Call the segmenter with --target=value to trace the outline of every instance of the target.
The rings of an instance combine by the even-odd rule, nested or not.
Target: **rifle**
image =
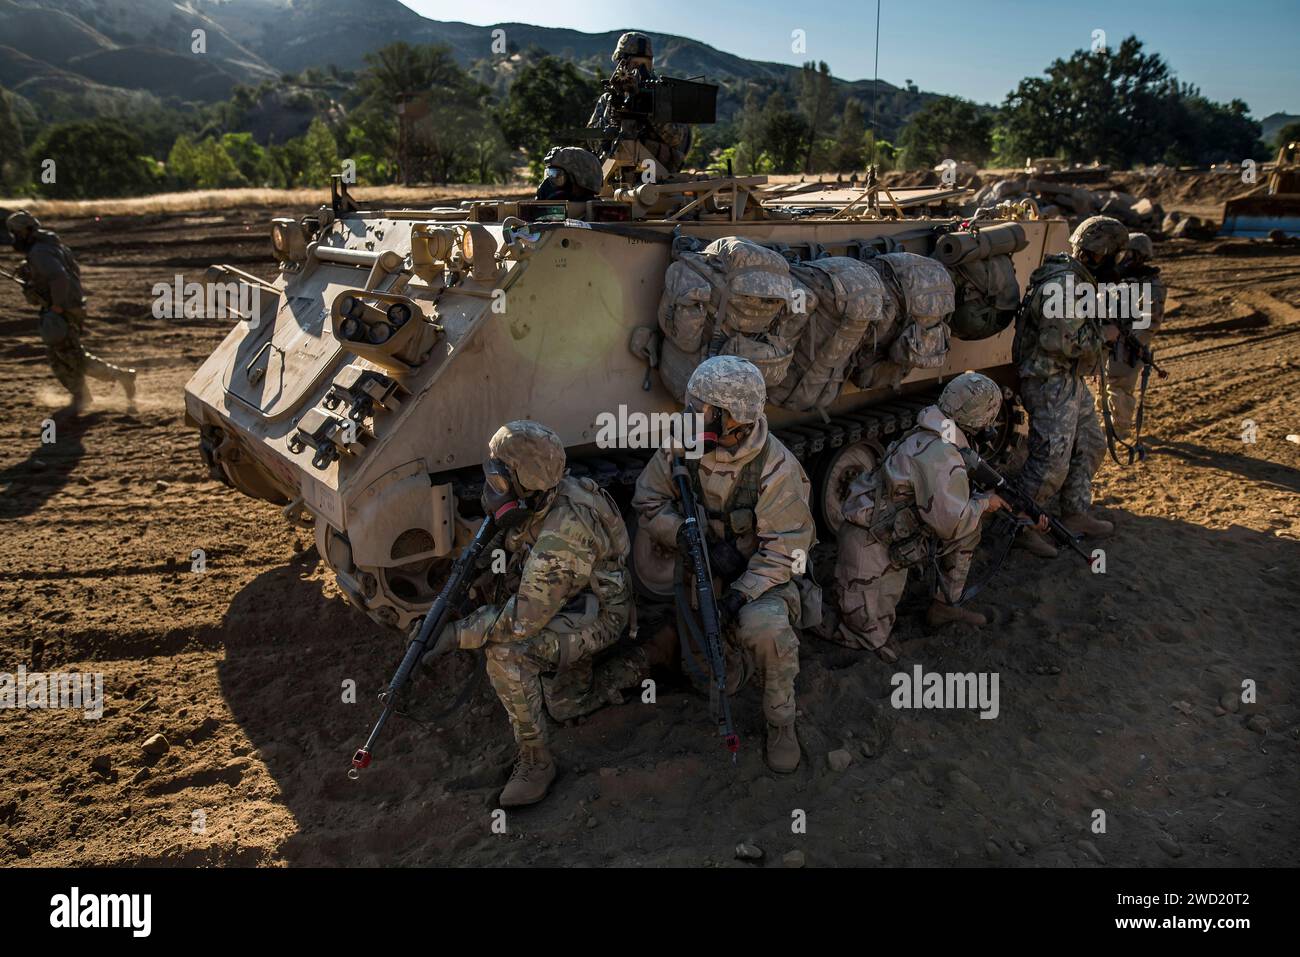
[[[991,466],[973,449],[968,447],[961,450],[961,455],[965,464],[969,478],[982,490],[994,492],[1004,499],[1015,512],[1023,513],[1037,523],[1046,514],[1052,537],[1059,543],[1070,548],[1091,564],[1091,558],[1080,545],[1077,537],[1064,526],[1059,519],[1040,509],[1031,497],[1008,483],[1006,479]]]
[[[384,707],[365,744],[355,752],[348,775],[353,781],[359,777],[359,770],[368,767],[371,762],[373,747],[383,727],[396,709],[398,697],[409,681],[414,669],[424,654],[430,638],[440,634],[452,612],[459,605],[470,585],[479,557],[501,527],[509,527],[514,523],[499,521],[511,511],[524,511],[517,502],[486,516],[471,542],[456,560],[446,582],[424,619],[418,634],[411,641],[394,677],[379,698]]]
[[[1159,378],[1163,379],[1168,378],[1169,372],[1158,365],[1154,358],[1154,354],[1151,348],[1140,341],[1132,330],[1117,324],[1118,336],[1112,346],[1112,353],[1118,357],[1118,351],[1121,345],[1125,348],[1127,354],[1156,372]],[[1130,360],[1129,364],[1134,366],[1135,362]]]
[[[724,744],[736,763],[740,739],[732,723],[729,699],[726,690],[726,667],[722,641],[722,627],[706,548],[699,518],[701,510],[691,485],[688,469],[682,456],[674,456],[672,468],[672,477],[681,501],[688,558],[694,572],[694,582],[703,629],[702,635],[697,635],[709,670],[710,706],[716,716]],[[680,609],[692,632],[694,628],[688,616],[689,608]],[[684,634],[681,638],[684,648],[688,639]]]
[[[49,308],[49,302],[43,297],[38,296],[33,292],[29,281],[16,274],[0,269],[0,277],[8,279],[20,285],[23,290],[24,296],[30,304],[39,306],[43,311]],[[21,270],[26,267],[20,267]]]

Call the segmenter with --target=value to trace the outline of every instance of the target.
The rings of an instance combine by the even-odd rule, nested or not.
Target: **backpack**
[[[951,267],[955,283],[957,307],[949,321],[952,334],[961,340],[977,340],[987,338],[1003,331],[1013,322],[1021,302],[1014,266],[1009,255],[999,255],[964,263]]]
[[[667,269],[657,317],[665,339],[660,365],[661,378],[676,397],[682,397],[689,377],[701,360],[718,355],[738,355],[751,361],[760,369],[769,388],[785,378],[793,354],[789,337],[802,327],[803,319],[791,313],[790,302],[793,292],[788,263],[779,253],[741,237],[723,237],[699,249],[687,240],[674,245],[676,260]]]
[[[946,320],[955,308],[955,286],[949,272],[937,260],[907,252],[895,252],[868,258],[865,262],[876,270],[888,294],[882,327],[890,332],[876,340],[869,350],[865,342],[853,357],[852,381],[862,389],[887,384],[896,387],[912,368],[936,368],[944,363],[949,349],[950,333]]]
[[[887,298],[883,284],[876,271],[862,261],[846,257],[828,257],[791,265],[790,270],[798,291],[804,292],[807,321],[796,343],[788,373],[776,387],[769,390],[769,401],[786,409],[806,411],[826,408],[839,396],[852,358],[868,331],[882,323]]]

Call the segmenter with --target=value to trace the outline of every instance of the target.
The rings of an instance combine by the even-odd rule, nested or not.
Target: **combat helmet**
[[[5,227],[11,241],[28,237],[40,228],[41,224],[35,216],[26,210],[18,210],[9,214],[5,220]]]
[[[508,468],[510,476],[524,492],[548,491],[558,485],[564,473],[566,461],[564,445],[559,436],[547,426],[531,420],[515,420],[504,425],[494,434],[489,443],[489,460],[484,467],[486,472],[496,462]],[[489,480],[494,476],[489,472]]]
[[[1140,232],[1128,233],[1128,250],[1134,256],[1144,261],[1150,260],[1154,255],[1153,243],[1147,234]]]
[[[611,59],[615,62],[632,57],[653,57],[651,40],[647,35],[637,32],[626,32],[620,36]]]
[[[1000,388],[991,379],[979,373],[967,371],[952,380],[942,390],[937,403],[940,410],[954,421],[965,432],[975,432],[990,426],[996,418],[1002,401]]]
[[[1069,239],[1073,252],[1077,256],[1080,251],[1085,251],[1103,259],[1115,257],[1127,248],[1129,239],[1128,231],[1120,221],[1110,216],[1096,215],[1087,218],[1077,227]]]
[[[599,193],[603,186],[604,176],[600,160],[588,150],[577,147],[552,147],[544,157],[544,166],[557,168],[563,170],[576,186],[593,194]]]
[[[751,362],[738,356],[722,355],[707,359],[693,371],[686,388],[687,396],[725,410],[739,423],[750,424],[758,421],[762,414],[766,400],[766,384],[761,371]]]

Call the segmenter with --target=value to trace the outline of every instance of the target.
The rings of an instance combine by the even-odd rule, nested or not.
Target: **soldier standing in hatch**
[[[1070,237],[1072,255],[1050,255],[1030,277],[1026,306],[1017,316],[1013,353],[1018,368],[1022,398],[1030,419],[1029,454],[1017,482],[1044,509],[1059,492],[1062,523],[1074,534],[1101,538],[1113,532],[1113,524],[1088,514],[1092,502],[1091,484],[1105,454],[1105,440],[1085,377],[1097,374],[1105,344],[1115,340],[1119,330],[1100,321],[1101,303],[1093,297],[1094,308],[1078,308],[1075,289],[1097,290],[1097,284],[1117,281],[1117,260],[1128,244],[1128,230],[1112,216],[1094,216],[1085,220]],[[1054,557],[1058,550],[1040,530],[1023,528],[1016,543],[1039,557]]]
[[[619,103],[636,94],[643,85],[654,78],[651,39],[642,33],[628,32],[620,36],[612,57],[615,68],[608,82],[609,89],[602,93],[587,124],[588,128],[605,129],[618,126],[626,138],[635,139],[671,174],[681,169],[690,150],[692,134],[689,124],[673,123],[654,124],[634,118],[619,118],[616,109]],[[618,148],[618,139],[606,143],[601,152],[601,159],[608,159]]]
[[[24,280],[24,295],[28,302],[41,308],[39,328],[54,375],[73,396],[71,407],[74,413],[80,413],[90,404],[91,396],[85,382],[85,376],[120,383],[130,407],[134,407],[136,373],[134,369],[118,367],[91,354],[81,344],[86,314],[79,267],[71,252],[53,231],[41,228],[39,221],[30,213],[20,210],[9,215],[5,223],[14,248],[27,257],[18,277]]]
[[[544,158],[545,174],[534,196],[540,200],[586,201],[596,198],[603,185],[603,173],[599,159],[589,151],[575,147],[553,147]]]
[[[455,648],[485,648],[488,677],[507,713],[518,747],[518,759],[499,801],[504,808],[541,802],[556,777],[556,763],[548,747],[545,708],[559,719],[595,709],[587,707],[575,712],[576,702],[591,696],[593,655],[617,643],[633,616],[633,599],[626,564],[630,546],[625,525],[616,505],[594,481],[567,474],[564,445],[555,431],[531,420],[516,420],[500,428],[491,439],[485,465],[484,508],[492,514],[509,502],[522,501],[530,513],[526,522],[506,532],[503,548],[522,565],[517,592],[501,605],[487,604],[465,618],[448,624],[425,660],[433,660]]]

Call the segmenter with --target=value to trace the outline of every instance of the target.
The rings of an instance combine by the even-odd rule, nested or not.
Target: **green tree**
[[[220,139],[220,145],[231,159],[243,178],[249,182],[260,185],[265,172],[266,152],[254,139],[250,132],[224,133]]]
[[[1169,67],[1158,54],[1144,54],[1140,40],[1130,35],[1115,50],[1077,51],[1067,60],[1057,59],[1047,68],[1045,77],[1025,78],[1002,104],[1003,151],[1021,157],[1059,155],[1070,161],[1098,161],[1124,166],[1156,160],[1164,152],[1168,138],[1163,115],[1174,94]]]
[[[980,164],[988,157],[991,145],[992,116],[969,101],[954,97],[937,97],[911,117],[900,136],[903,166],[910,169],[931,167],[945,159],[966,160]]]
[[[805,123],[807,140],[803,163],[803,173],[811,173],[819,136],[832,114],[833,98],[829,66],[823,61],[819,63],[808,62],[803,64],[800,80],[799,108]]]
[[[183,134],[177,140],[169,153],[166,164],[167,175],[172,184],[182,188],[219,189],[247,185],[247,181],[230,155],[216,137],[208,137],[196,142],[189,134]]]
[[[4,144],[4,149],[0,153],[0,188],[7,193],[15,192],[28,181],[29,175],[24,162],[25,156],[23,131],[17,115],[16,98],[7,90],[0,88],[0,143]]]
[[[557,135],[566,131],[584,129],[600,91],[600,86],[595,80],[580,71],[571,63],[552,56],[547,56],[523,68],[510,86],[507,101],[498,113],[501,130],[508,145],[525,150],[535,177],[540,177],[542,158],[555,143]]]
[[[846,100],[843,112],[840,120],[835,143],[829,158],[831,168],[839,173],[862,168],[866,164],[865,136],[866,132],[864,118],[860,103],[855,99],[851,98]]]
[[[1300,122],[1293,122],[1285,125],[1275,134],[1274,141],[1274,148],[1280,148],[1285,145],[1294,142],[1300,141]]]
[[[763,112],[763,136],[765,151],[771,155],[775,171],[783,173],[793,172],[798,167],[800,154],[804,147],[808,133],[806,123],[800,115],[788,108],[785,96],[778,91],[771,94],[766,101]]]
[[[97,119],[57,124],[47,128],[37,139],[29,152],[29,169],[40,169],[47,158],[54,161],[55,182],[43,183],[35,176],[37,192],[44,197],[77,199],[127,196],[147,192],[153,185],[152,164],[145,160],[143,144],[131,131],[115,120]]]
[[[341,165],[336,142],[333,134],[330,129],[320,117],[316,117],[302,138],[302,164],[293,184],[299,186],[327,187],[333,174],[340,172]]]

